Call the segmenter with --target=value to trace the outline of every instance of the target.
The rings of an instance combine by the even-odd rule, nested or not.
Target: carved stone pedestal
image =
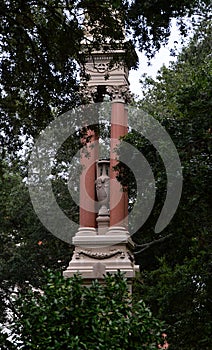
[[[133,244],[127,231],[120,231],[115,235],[108,232],[104,235],[76,235],[73,240],[73,244],[75,245],[75,251],[68,267],[63,273],[65,277],[70,277],[78,273],[82,276],[84,284],[90,284],[93,279],[103,280],[105,274],[108,273],[114,274],[119,270],[123,272],[128,280],[130,290],[131,288],[132,280],[135,276],[135,272],[138,271],[138,266],[135,265],[133,255],[129,252],[133,245]]]

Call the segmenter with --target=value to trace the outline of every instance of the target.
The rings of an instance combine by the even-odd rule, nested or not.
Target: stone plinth
[[[86,284],[90,283],[92,279],[103,279],[105,274],[108,273],[114,274],[119,270],[123,272],[129,281],[129,285],[135,276],[135,272],[138,271],[138,266],[135,265],[133,255],[129,252],[133,245],[132,241],[127,231],[120,231],[116,230],[116,234],[108,231],[105,235],[76,235],[73,239],[73,243],[75,247],[74,253],[69,265],[64,274],[65,277],[71,277],[75,274],[79,273],[82,277]]]

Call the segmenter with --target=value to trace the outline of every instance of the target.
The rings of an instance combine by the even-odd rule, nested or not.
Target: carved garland
[[[121,250],[115,250],[108,252],[95,252],[88,250],[79,250],[78,252],[77,250],[75,257],[77,258],[75,259],[80,259],[80,255],[84,255],[90,257],[90,258],[99,259],[106,259],[115,256],[119,254],[121,255],[120,258],[124,259],[125,257],[125,253]]]

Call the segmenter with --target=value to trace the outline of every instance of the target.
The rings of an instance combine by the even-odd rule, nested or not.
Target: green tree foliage
[[[15,302],[15,310],[14,321],[11,326],[12,335],[12,341],[16,346],[21,345],[21,349],[47,349],[51,350],[62,349],[78,350],[83,349],[94,350],[100,349],[104,350],[112,349],[116,350],[133,349],[158,349],[157,345],[161,342],[161,337],[162,325],[157,319],[153,317],[150,311],[145,305],[143,301],[134,302],[128,290],[126,279],[119,272],[115,275],[106,275],[103,284],[97,281],[93,281],[90,287],[83,286],[80,277],[76,276],[65,280],[60,273],[56,273],[48,272],[47,281],[41,286],[42,290],[34,291],[30,287],[25,293],[20,292]],[[11,349],[8,345],[7,350]]]
[[[68,244],[59,240],[44,228],[35,213],[31,203],[27,187],[21,175],[21,169],[20,164],[17,166],[5,162],[3,174],[0,178],[0,206],[1,210],[0,221],[1,232],[0,237],[0,311],[0,323],[6,321],[9,310],[13,309],[12,299],[12,295],[16,287],[25,289],[29,283],[35,287],[39,287],[45,277],[43,272],[49,268],[61,271],[65,269],[70,259],[71,250]],[[59,200],[61,207],[69,217],[74,217],[77,222],[77,210],[71,203],[69,194],[63,181],[56,178],[53,182],[56,197],[60,196]],[[61,200],[61,192],[63,195]]]
[[[176,1],[153,1],[149,2],[135,1],[108,0],[103,2],[86,0],[75,1],[55,0],[36,1],[32,0],[22,1],[6,1],[2,0],[0,4],[1,12],[1,20],[0,24],[1,34],[0,40],[1,50],[0,68],[1,82],[1,129],[5,131],[1,138],[1,142],[13,152],[22,145],[20,135],[30,137],[36,137],[42,129],[46,126],[56,113],[59,114],[68,110],[79,102],[78,90],[76,61],[83,66],[85,57],[82,53],[82,41],[85,35],[82,25],[83,16],[87,17],[87,25],[92,29],[93,42],[87,46],[83,44],[84,53],[88,54],[93,46],[97,50],[108,38],[105,48],[118,46],[123,40],[123,23],[125,23],[127,33],[130,33],[131,41],[125,44],[128,52],[133,52],[129,48],[136,45],[150,56],[166,41],[170,33],[170,20],[174,17],[179,19],[182,34],[186,33],[186,26],[182,21],[182,16],[196,14],[204,10],[209,11],[210,1],[206,0],[199,1],[195,0],[190,1],[186,0]],[[136,64],[130,55],[128,60],[132,66]]]
[[[153,1],[149,2],[131,1],[107,1],[103,2],[91,1],[30,1],[1,1],[1,34],[0,38],[1,52],[0,61],[1,87],[0,179],[1,208],[0,267],[1,319],[3,321],[6,311],[6,304],[10,309],[11,294],[16,286],[26,289],[28,280],[31,285],[39,287],[44,279],[43,271],[49,267],[58,270],[62,270],[69,260],[69,247],[52,236],[41,224],[33,211],[26,185],[22,181],[26,174],[26,163],[17,159],[17,150],[28,142],[34,140],[54,116],[68,110],[79,103],[76,60],[83,65],[85,57],[81,53],[81,45],[84,34],[82,27],[82,15],[88,15],[87,24],[93,27],[94,40],[92,45],[97,49],[105,42],[105,37],[109,37],[112,48],[123,35],[119,19],[125,21],[127,33],[131,32],[131,46],[138,45],[140,50],[145,50],[149,57],[167,40],[170,30],[170,19],[174,17],[178,18],[182,33],[186,33],[181,16],[195,14],[209,8],[211,1]],[[143,104],[143,108],[163,122],[178,147],[184,167],[184,192],[180,207],[171,225],[164,233],[173,237],[159,245],[155,244],[138,256],[138,260],[147,271],[155,271],[156,280],[150,283],[152,276],[144,273],[145,281],[142,290],[148,303],[152,305],[155,312],[169,314],[162,306],[159,281],[160,269],[167,264],[167,271],[183,271],[186,261],[193,281],[195,277],[203,298],[190,300],[200,300],[201,316],[208,307],[208,234],[209,218],[206,202],[209,196],[208,171],[208,140],[210,133],[207,118],[209,112],[211,84],[209,72],[211,68],[210,53],[210,36],[205,35],[191,45],[189,50],[184,52],[178,64],[171,71],[164,69],[159,81],[150,84],[153,89]],[[134,138],[133,142],[138,142],[138,147],[147,154],[158,178],[158,195],[154,214],[145,228],[145,241],[137,240],[140,244],[159,238],[151,229],[161,208],[161,200],[165,187],[164,171],[151,146]],[[59,177],[55,175],[53,185],[57,198],[67,215],[77,216],[76,208],[72,205],[70,197],[64,183]],[[77,140],[72,141],[64,146],[57,158],[58,172],[63,170],[61,160],[74,154]],[[185,311],[179,309],[175,323],[167,318],[175,337],[181,328],[177,326],[185,321]],[[201,344],[207,345],[207,326],[204,337],[200,336]],[[145,286],[153,286],[152,293],[144,292]],[[166,259],[159,263],[155,256],[162,257],[165,253]],[[119,17],[112,15],[111,9],[119,11]],[[193,273],[195,266],[199,267],[197,277]],[[191,301],[189,310],[193,315],[193,307]],[[89,45],[83,48],[88,54]],[[203,319],[196,314],[200,324]],[[201,264],[205,270],[205,275],[200,268]],[[186,325],[192,320],[188,317]],[[171,276],[171,272],[163,277]]]
[[[146,78],[146,97],[140,102],[140,107],[160,121],[172,138],[180,156],[183,172],[183,190],[181,200],[176,214],[166,229],[160,234],[154,233],[154,227],[162,207],[166,190],[166,176],[162,161],[153,146],[133,132],[125,138],[134,144],[147,158],[154,172],[157,189],[156,201],[151,215],[146,223],[134,237],[138,245],[136,255],[141,267],[141,276],[140,283],[138,288],[144,299],[154,312],[157,317],[162,317],[169,326],[168,332],[172,340],[170,349],[184,349],[195,350],[201,348],[207,349],[211,348],[211,301],[210,297],[211,283],[211,264],[210,260],[211,244],[211,217],[210,213],[211,205],[211,163],[210,159],[211,147],[211,128],[210,123],[212,98],[211,23],[203,22],[188,47],[184,49],[177,62],[169,68],[162,67],[156,81]],[[130,193],[134,193],[132,188]]]

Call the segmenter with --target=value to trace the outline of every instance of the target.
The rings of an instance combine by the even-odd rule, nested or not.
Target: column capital
[[[83,104],[89,104],[94,103],[95,97],[97,94],[97,86],[90,86],[82,84],[80,93],[82,100]]]
[[[113,85],[115,86],[107,86],[106,89],[107,93],[110,95],[112,102],[130,103],[132,96],[129,89],[128,85],[121,85],[117,86]]]

